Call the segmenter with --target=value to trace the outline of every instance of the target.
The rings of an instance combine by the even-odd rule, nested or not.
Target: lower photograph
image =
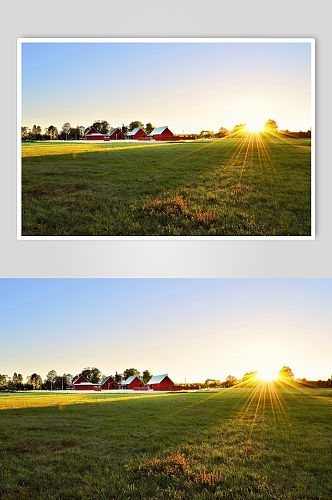
[[[165,499],[328,499],[332,499],[332,363],[332,279],[0,279],[0,498],[65,499]]]

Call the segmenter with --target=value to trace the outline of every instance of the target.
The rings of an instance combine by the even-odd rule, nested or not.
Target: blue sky
[[[133,366],[141,370],[148,369],[155,374],[167,372],[177,381],[200,381],[209,378],[224,379],[229,373],[239,377],[248,370],[272,368],[277,371],[284,363],[291,366],[297,377],[326,378],[331,374],[331,360],[332,280],[169,279],[0,279],[0,334],[1,338],[0,373],[11,375],[16,370],[25,376],[35,371],[44,376],[50,369],[75,374],[86,366],[97,366],[107,375]]]
[[[97,119],[106,119],[114,127],[137,119],[145,123],[149,121],[156,125],[168,125],[175,133],[186,132],[199,132],[203,129],[217,130],[222,126],[230,128],[237,123],[252,121],[264,123],[269,117],[275,119],[281,128],[306,130],[311,127],[310,104],[310,44],[306,43],[194,43],[79,43],[24,43],[22,49],[22,124],[30,127],[37,123],[43,128],[52,124],[60,128],[68,120],[73,126],[83,125],[87,126]]]

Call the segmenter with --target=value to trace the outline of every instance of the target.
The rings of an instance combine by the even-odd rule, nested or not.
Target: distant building
[[[96,386],[97,388],[99,384],[97,383],[95,384],[90,382],[87,378],[83,376],[79,376],[78,378],[74,380],[73,385],[73,389],[76,390],[95,390]]]
[[[168,377],[168,374],[164,374],[160,375],[157,375],[152,377],[147,384],[148,388],[157,391],[169,391],[174,390],[175,385],[173,381]]]
[[[109,132],[108,136],[110,140],[123,140],[127,137],[125,135],[120,128],[114,128]]]
[[[119,389],[119,385],[111,375],[107,377],[99,383],[94,383],[90,382],[87,378],[81,375],[81,376],[74,380],[73,385],[73,390],[93,390],[97,391],[100,390],[104,390]]]
[[[102,140],[107,139],[108,135],[106,134],[101,134],[96,128],[92,127],[90,129],[89,128],[85,134],[85,139],[88,140]]]
[[[146,137],[146,133],[145,132],[141,127],[136,127],[138,128],[135,128],[131,131],[127,133],[127,139],[136,140],[143,139],[141,138]]]
[[[142,387],[144,387],[144,383],[143,382],[137,375],[133,375],[133,376],[128,377],[125,381],[121,383],[121,387],[124,389],[134,389]]]
[[[162,126],[164,127],[158,127],[153,130],[148,136],[157,141],[163,141],[172,140],[174,136],[174,135],[167,126]]]
[[[101,381],[99,385],[101,390],[106,390],[119,389],[120,387],[119,385],[112,376],[109,376],[107,377]]]

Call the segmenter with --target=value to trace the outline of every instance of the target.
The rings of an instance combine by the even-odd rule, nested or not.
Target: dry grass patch
[[[188,222],[193,223],[200,226],[209,225],[215,220],[215,213],[211,210],[205,211],[201,209],[195,209],[189,201],[182,199],[184,198],[177,194],[174,196],[167,197],[163,199],[157,199],[147,200],[143,205],[143,211],[148,212],[149,215],[153,216],[180,217]]]
[[[152,215],[159,213],[169,215],[183,214],[187,214],[189,210],[187,205],[181,196],[177,195],[172,197],[168,197],[164,199],[154,199],[146,201],[143,206],[143,210],[148,212]]]
[[[156,476],[165,476],[169,478],[184,477],[196,483],[207,486],[214,486],[222,481],[223,477],[221,471],[216,471],[208,472],[203,466],[200,470],[196,470],[193,467],[194,463],[188,460],[183,453],[177,452],[175,454],[160,458],[156,457],[145,457],[138,466],[133,469],[135,472],[139,472],[147,477]]]

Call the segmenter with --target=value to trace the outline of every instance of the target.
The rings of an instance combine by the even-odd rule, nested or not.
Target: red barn
[[[113,128],[108,135],[109,139],[112,140],[123,140],[126,138],[125,135],[120,128]]]
[[[138,127],[136,128],[135,128],[131,131],[127,133],[127,139],[135,140],[139,140],[147,136],[146,135],[145,131],[142,128]]]
[[[165,374],[161,375],[153,376],[147,384],[148,388],[157,391],[170,391],[174,390],[174,383],[168,376],[168,374]]]
[[[120,386],[119,385],[112,376],[108,376],[103,380],[99,383],[101,390],[106,390],[119,389]]]
[[[174,136],[174,135],[167,126],[162,126],[164,127],[159,127],[154,129],[148,136],[157,141],[165,141],[172,140]]]
[[[76,390],[93,390],[100,384],[94,384],[89,381],[88,380],[87,378],[83,376],[79,376],[73,383],[73,389]]]
[[[121,385],[121,387],[124,389],[135,389],[139,388],[144,387],[144,383],[143,382],[137,375],[135,375],[128,377]]]
[[[98,130],[93,127],[91,127],[85,134],[85,139],[88,140],[103,140],[107,138],[109,136],[106,134],[101,134]]]

